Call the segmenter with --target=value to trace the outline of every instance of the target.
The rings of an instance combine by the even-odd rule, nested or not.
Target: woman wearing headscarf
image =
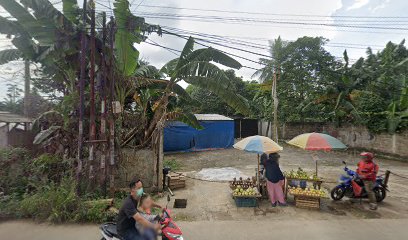
[[[277,153],[270,153],[268,159],[264,160],[263,164],[265,168],[266,173],[265,174],[267,181],[267,188],[270,200],[273,207],[274,207],[278,204],[281,206],[286,206],[286,202],[285,201],[283,192],[284,178],[283,174],[279,166],[279,161],[280,155]]]

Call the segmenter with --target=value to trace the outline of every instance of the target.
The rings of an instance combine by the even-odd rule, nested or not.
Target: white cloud
[[[370,9],[374,14],[377,10],[381,9],[384,9],[390,2],[392,0],[384,0],[383,2],[378,5],[374,7],[370,7]]]
[[[366,5],[371,1],[369,0],[355,0],[354,4],[347,8],[347,12],[349,10],[355,9],[358,9]]]

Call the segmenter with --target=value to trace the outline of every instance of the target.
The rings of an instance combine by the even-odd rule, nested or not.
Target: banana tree
[[[194,40],[191,36],[187,41],[179,57],[170,61],[162,67],[160,71],[168,80],[161,80],[165,85],[162,97],[157,101],[153,116],[151,121],[145,132],[144,140],[148,141],[154,131],[160,122],[164,122],[166,119],[169,99],[176,90],[181,97],[189,98],[189,96],[185,91],[181,91],[181,87],[177,83],[183,80],[188,83],[209,90],[217,95],[229,105],[242,114],[250,114],[249,105],[244,98],[232,90],[234,85],[224,72],[213,63],[217,63],[232,68],[237,69],[241,68],[241,64],[227,55],[213,48],[205,48],[194,50]]]
[[[402,87],[400,96],[398,100],[396,100],[392,101],[388,107],[387,112],[387,129],[390,134],[394,134],[402,125],[408,123],[408,87],[406,78],[404,76],[402,83]]]
[[[347,51],[344,51],[343,55],[344,57],[345,63],[342,70],[342,75],[335,84],[335,86],[329,87],[326,92],[315,101],[318,105],[319,103],[328,104],[334,107],[331,113],[334,120],[338,123],[344,118],[348,117],[352,117],[355,119],[360,119],[360,116],[353,103],[353,99],[359,92],[355,90],[360,82],[350,76],[349,61]]]

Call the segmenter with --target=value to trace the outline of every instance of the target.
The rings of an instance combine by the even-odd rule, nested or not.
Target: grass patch
[[[172,171],[177,171],[181,169],[182,167],[182,166],[176,159],[172,158],[170,159],[168,159],[164,160],[163,165],[163,166],[168,167],[170,167]]]

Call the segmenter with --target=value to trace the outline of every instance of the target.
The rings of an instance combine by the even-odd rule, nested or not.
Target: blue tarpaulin
[[[191,151],[199,151],[211,149],[228,148],[234,144],[234,121],[200,121],[200,124],[205,128],[202,130],[198,130],[180,122],[168,122],[166,127],[164,129],[164,152]]]

